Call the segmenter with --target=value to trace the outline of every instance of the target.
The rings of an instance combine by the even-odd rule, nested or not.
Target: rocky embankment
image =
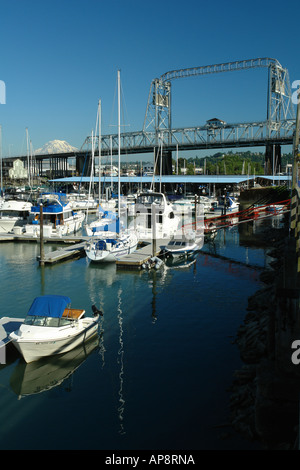
[[[298,433],[300,376],[290,360],[290,335],[294,329],[290,327],[294,323],[291,319],[294,314],[290,299],[283,299],[278,297],[278,289],[286,268],[286,251],[288,236],[286,229],[267,231],[264,235],[269,242],[270,247],[268,254],[272,259],[267,269],[261,273],[261,280],[264,286],[248,299],[248,307],[244,322],[239,328],[235,341],[239,349],[241,358],[244,364],[240,370],[235,371],[233,382],[230,391],[230,421],[233,429],[247,439],[258,441],[264,449],[291,449],[298,448]]]

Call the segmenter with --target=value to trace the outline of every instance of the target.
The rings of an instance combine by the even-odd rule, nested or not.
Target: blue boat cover
[[[62,316],[65,309],[71,302],[70,298],[66,296],[54,295],[46,295],[44,296],[36,297],[33,302],[27,314],[34,316],[42,316],[55,318],[59,318]]]

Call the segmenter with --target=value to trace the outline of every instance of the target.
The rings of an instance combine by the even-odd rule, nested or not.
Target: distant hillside
[[[183,159],[184,158],[179,158],[179,167],[181,168],[186,167],[188,174],[194,174],[194,168],[197,167],[205,168],[206,174],[257,174],[255,175],[264,174],[265,155],[262,153],[253,153],[249,151],[234,153],[230,151],[226,153],[219,152],[211,156],[199,158],[199,157]],[[281,171],[285,171],[286,164],[292,162],[292,154],[283,154],[281,160]],[[175,160],[173,162],[175,166]]]
[[[55,140],[47,142],[43,147],[42,147],[36,150],[35,153],[37,155],[43,155],[59,153],[63,153],[76,151],[79,150],[75,147],[71,146],[68,142],[60,140]]]

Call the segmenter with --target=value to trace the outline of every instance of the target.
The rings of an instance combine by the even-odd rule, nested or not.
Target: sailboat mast
[[[29,186],[31,186],[30,177],[30,170],[29,153],[29,143],[28,128],[26,128],[26,132],[27,146],[27,160],[28,176],[28,182]]]
[[[112,174],[113,170],[112,157],[112,136],[110,136],[110,149],[111,155],[110,153],[111,161],[111,171],[110,169],[111,173],[111,196],[112,198],[113,190],[113,172]]]
[[[99,157],[99,174],[98,172],[99,178],[99,186],[98,184],[99,192],[99,205],[100,207],[101,189],[101,100],[99,100],[98,107],[99,130],[99,139],[98,143]]]
[[[118,220],[119,218],[118,230],[119,232],[120,222],[120,157],[121,149],[120,130],[120,122],[121,118],[120,111],[120,70],[118,70]]]
[[[86,213],[86,220],[88,220],[88,214],[89,202],[91,194],[91,189],[93,176],[94,170],[94,134],[92,129],[91,133],[92,149],[92,157],[91,168],[91,172],[89,184],[88,201]]]

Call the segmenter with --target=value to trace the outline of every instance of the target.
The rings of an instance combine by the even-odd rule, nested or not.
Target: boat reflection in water
[[[188,268],[196,263],[197,257],[199,253],[200,250],[196,251],[194,251],[190,253],[188,253],[184,256],[180,257],[176,256],[177,257],[170,256],[166,256],[164,260],[165,262],[165,266],[168,268]]]
[[[10,385],[13,392],[20,398],[30,395],[37,394],[47,391],[63,384],[79,367],[98,346],[100,339],[97,332],[93,337],[67,353],[60,355],[51,356],[31,363],[27,363],[21,359],[18,363],[13,372],[10,379]],[[70,391],[68,382],[67,390]]]

